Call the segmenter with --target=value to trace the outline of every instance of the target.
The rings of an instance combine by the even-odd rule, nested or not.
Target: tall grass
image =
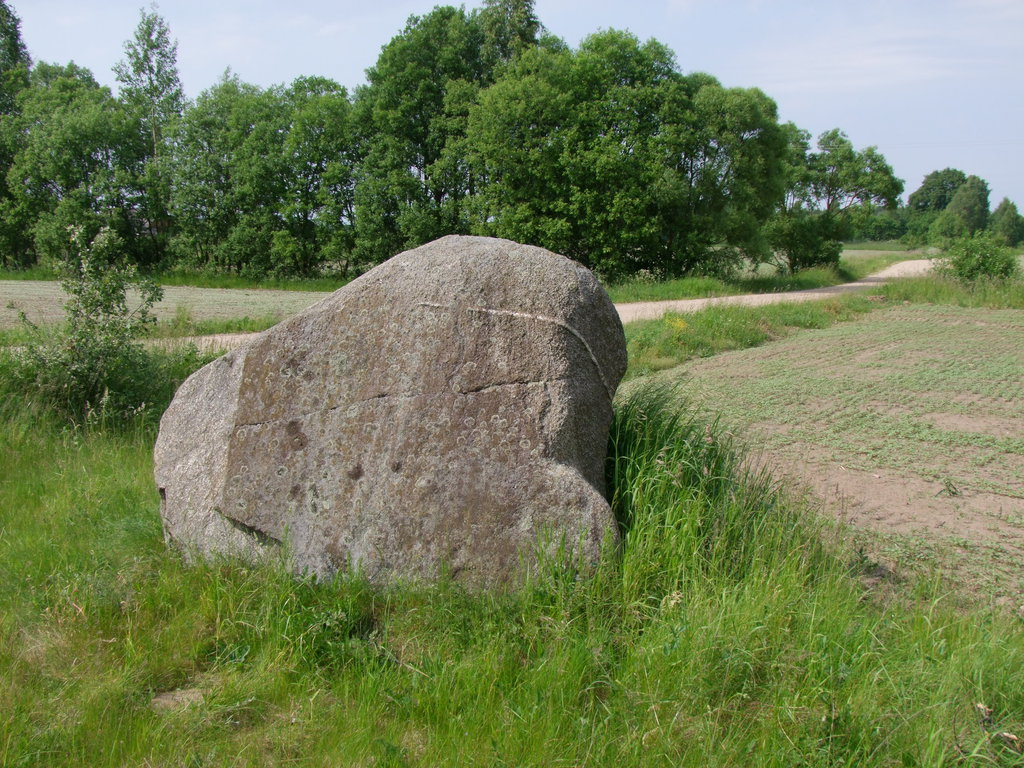
[[[749,307],[734,305],[716,305],[688,314],[669,313],[658,319],[631,323],[626,326],[629,367],[627,377],[632,378],[673,367],[691,358],[710,356],[724,351],[747,348],[785,337],[801,329],[824,328],[838,322],[852,319],[870,311],[875,305],[865,297],[848,295],[822,301],[772,304],[760,307]]]
[[[1024,628],[1020,619],[985,607],[965,609],[928,582],[900,593],[869,592],[857,581],[858,561],[826,541],[814,520],[769,478],[743,470],[743,454],[717,426],[679,406],[677,394],[640,389],[618,404],[610,445],[609,486],[623,539],[587,574],[553,561],[528,584],[502,592],[469,592],[451,582],[376,588],[346,575],[321,583],[292,578],[279,568],[226,561],[187,567],[163,546],[151,471],[152,424],[114,431],[93,426],[65,429],[23,395],[0,403],[0,671],[0,764],[7,766],[572,765],[761,765],[765,766],[1020,765],[1024,759],[1000,733],[1024,726]],[[974,706],[980,702],[992,710],[983,722]]]
[[[964,307],[984,307],[998,309],[1024,309],[1024,279],[980,279],[966,283],[950,277],[930,275],[918,278],[906,278],[891,282],[882,287],[881,292],[889,301],[954,305]]]

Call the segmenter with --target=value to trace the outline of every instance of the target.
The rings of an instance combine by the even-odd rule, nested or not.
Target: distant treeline
[[[156,11],[144,11],[115,71],[120,88],[116,97],[81,66],[30,62],[13,9],[0,1],[0,258],[7,269],[59,261],[69,248],[69,230],[89,234],[107,226],[118,234],[130,260],[147,270],[197,269],[259,277],[358,272],[408,248],[449,233],[496,235],[546,247],[577,259],[611,279],[637,274],[725,273],[748,261],[777,263],[783,270],[835,262],[844,238],[935,240],[990,227],[1009,243],[1024,237],[1017,208],[1006,200],[990,216],[986,183],[951,169],[931,174],[905,207],[898,207],[903,185],[875,147],[858,150],[838,128],[812,138],[793,124],[779,122],[775,103],[758,89],[725,88],[709,74],[682,74],[670,49],[619,31],[598,31],[574,50],[544,30],[530,0],[489,0],[477,11],[442,6],[410,21],[386,46],[355,93],[328,79],[310,76],[263,90],[228,73],[191,103],[182,94],[171,31]]]

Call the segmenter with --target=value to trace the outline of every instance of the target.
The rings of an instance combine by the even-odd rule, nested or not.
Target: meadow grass
[[[802,329],[821,328],[858,317],[872,310],[877,305],[866,297],[847,295],[820,301],[776,304],[757,307],[733,305],[716,305],[688,314],[669,313],[656,320],[637,321],[626,326],[627,347],[630,361],[627,378],[633,378],[674,367],[689,359],[714,355],[724,351],[743,349],[786,337]]]
[[[929,276],[896,280],[881,287],[881,293],[889,301],[1003,309],[1024,309],[1024,279],[982,279],[966,283],[947,276]]]
[[[258,332],[274,326],[282,320],[281,314],[276,312],[250,317],[250,316],[227,318],[196,318],[186,307],[178,305],[173,317],[159,320],[149,328],[145,338],[160,339],[170,339],[221,334],[248,333]],[[9,328],[0,328],[0,347],[25,345],[57,332],[58,326],[42,326],[36,329],[26,325]]]
[[[52,269],[40,266],[20,269],[4,269],[0,268],[0,280],[58,280],[57,275]]]
[[[678,393],[637,383],[619,396],[609,443],[608,488],[622,540],[585,573],[560,560],[549,561],[521,586],[496,592],[473,592],[449,581],[376,587],[350,574],[320,582],[292,577],[277,563],[257,567],[230,560],[190,566],[164,547],[152,474],[153,416],[113,428],[98,421],[67,428],[24,392],[4,391],[0,410],[0,650],[0,766],[188,766],[368,765],[665,766],[861,766],[1024,765],[1024,755],[1011,735],[1024,729],[1024,619],[1001,608],[966,603],[937,578],[870,586],[859,578],[874,566],[770,477],[750,470],[744,451],[722,425],[687,407]],[[847,298],[834,302],[792,306],[778,321],[781,334],[801,323],[827,323],[868,310],[871,301]],[[707,334],[736,345],[761,343],[757,320],[726,317],[708,324],[733,330]]]
[[[898,240],[885,240],[883,241],[847,241],[844,246],[844,251],[887,251],[900,252],[908,250],[908,245]]]
[[[1020,765],[1024,759],[1000,733],[1024,727],[1024,626],[1019,618],[984,607],[966,608],[934,583],[924,582],[899,593],[871,592],[857,581],[864,565],[768,477],[743,469],[743,453],[718,426],[679,405],[678,393],[639,389],[617,403],[608,468],[609,491],[623,539],[589,572],[552,560],[516,589],[473,593],[452,582],[375,587],[348,575],[319,583],[291,576],[275,564],[253,567],[232,560],[190,567],[163,545],[151,472],[152,422],[114,430],[89,425],[68,430],[26,397],[5,398],[0,408],[0,578],[0,763],[6,766],[559,765],[758,765],[763,766]]]
[[[178,305],[172,318],[159,321],[152,327],[149,338],[177,338],[208,335],[258,332],[274,326],[283,319],[280,313],[272,312],[252,317],[248,316],[227,318],[196,318],[186,306]]]

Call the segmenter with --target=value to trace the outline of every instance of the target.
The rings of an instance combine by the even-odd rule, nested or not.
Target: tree
[[[287,173],[283,149],[288,130],[289,110],[281,89],[262,90],[226,72],[220,83],[200,94],[194,106],[187,110],[173,140],[175,173],[171,199],[177,229],[171,245],[175,254],[185,264],[260,277],[273,272],[272,248],[274,232],[282,228],[279,211]]]
[[[1005,196],[989,218],[989,228],[998,243],[1004,246],[1012,247],[1024,242],[1024,218],[1019,213],[1016,205]]]
[[[948,168],[932,172],[925,177],[920,187],[908,197],[908,207],[915,212],[931,212],[938,213],[946,209],[958,189],[968,178],[965,173],[957,169]]]
[[[131,210],[120,183],[125,170],[140,153],[131,118],[105,87],[100,87],[89,71],[72,64],[63,67],[42,62],[33,69],[30,88],[22,92],[18,100],[18,114],[3,119],[5,142],[13,148],[12,164],[7,174],[9,197],[0,204],[0,218],[8,235],[4,257],[10,263],[27,266],[41,257],[60,258],[68,249],[67,230],[70,225],[82,227],[86,237],[92,239],[101,227],[108,226],[122,239],[131,233]]]
[[[987,226],[989,213],[989,190],[985,181],[972,175],[957,189],[948,206],[935,217],[928,230],[928,238],[930,242],[940,245],[948,245],[951,240],[966,237],[982,230]]]
[[[298,78],[290,86],[263,90],[226,73],[220,83],[203,93],[187,111],[173,137],[175,178],[172,190],[172,209],[178,225],[173,242],[174,253],[187,265],[242,273],[254,277],[316,274],[326,260],[342,272],[349,268],[353,245],[356,144],[353,135],[352,107],[345,88],[326,78]]]
[[[775,263],[791,272],[811,266],[836,264],[841,252],[841,240],[849,231],[853,214],[866,207],[877,206],[894,209],[904,186],[874,146],[858,152],[839,128],[824,132],[818,137],[816,153],[809,151],[809,135],[791,124],[786,128],[789,135],[789,182],[784,204],[767,229],[767,235],[778,257]]]
[[[403,31],[384,46],[376,63],[367,72],[368,84],[356,91],[356,115],[362,140],[362,156],[356,190],[356,215],[357,250],[362,260],[376,264],[400,251],[446,234],[468,232],[470,227],[467,203],[475,188],[464,156],[467,116],[480,88],[491,82],[495,63],[484,56],[485,32],[479,16],[451,7],[438,7],[423,17],[411,17]],[[505,3],[510,8],[529,9],[529,3]],[[496,19],[494,29],[503,29]]]
[[[773,103],[759,92],[722,88],[712,77],[680,75],[671,50],[653,40],[642,44],[632,34],[612,30],[589,36],[576,51],[544,45],[527,51],[514,60],[495,84],[484,91],[470,113],[469,142],[475,173],[481,184],[474,199],[475,230],[542,245],[575,258],[612,278],[645,269],[668,273],[716,269],[727,250],[717,246],[748,246],[759,229],[759,216],[770,212],[781,189],[776,180],[781,146]]]
[[[31,67],[31,59],[23,42],[20,31],[20,20],[7,4],[5,0],[0,0],[0,115],[12,114],[16,108],[16,100],[18,93],[28,86],[28,78]]]
[[[354,243],[354,193],[356,150],[351,104],[345,89],[333,81],[323,78],[298,78],[283,94],[290,114],[288,130],[282,149],[285,187],[279,210],[283,228],[274,234],[272,253],[275,271],[285,274],[313,274],[326,261],[344,274],[348,270]]]
[[[181,116],[185,105],[176,62],[177,43],[171,40],[168,24],[157,14],[155,4],[149,12],[141,10],[139,23],[132,38],[125,43],[125,59],[115,65],[114,70],[120,86],[120,98],[131,115],[137,120],[143,152],[130,172],[131,197],[136,208],[132,221],[139,234],[146,242],[143,253],[145,263],[156,264],[165,258],[170,235],[170,217],[169,148],[165,133]]]
[[[664,255],[660,260],[670,274],[689,272],[726,273],[735,269],[745,258],[758,259],[764,253],[763,228],[776,209],[785,191],[786,133],[778,123],[776,104],[758,89],[723,88],[712,76],[692,75],[672,87],[671,96],[662,112],[659,142],[670,173],[662,175],[657,190],[663,221]]]
[[[83,228],[72,226],[66,234],[67,246],[57,264],[62,288],[68,297],[65,307],[65,322],[57,334],[51,337],[44,335],[26,347],[17,375],[61,414],[76,420],[98,412],[103,416],[123,417],[137,413],[148,403],[153,403],[160,385],[151,357],[137,340],[154,320],[149,310],[162,296],[162,289],[151,280],[140,276],[133,264],[126,260],[120,239],[110,229],[102,228],[93,236],[88,236]]]
[[[488,68],[492,69],[501,64],[506,64],[525,50],[538,44],[543,27],[535,13],[534,0],[485,0],[484,6],[479,15],[479,20],[483,30],[483,47],[482,58]]]
[[[31,61],[20,34],[20,21],[4,0],[0,0],[0,211],[10,205],[11,193],[7,183],[7,176],[17,149],[18,129],[14,124],[17,115],[19,95],[28,87]],[[25,254],[25,234],[17,222],[0,216],[0,263],[9,267],[23,263],[18,254]]]

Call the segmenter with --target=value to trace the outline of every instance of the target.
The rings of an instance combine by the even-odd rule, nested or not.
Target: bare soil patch
[[[760,461],[809,490],[826,513],[862,534],[876,556],[892,564],[939,569],[980,596],[1024,604],[1024,311],[924,306],[906,306],[874,312],[864,319],[755,348],[694,361],[661,376],[682,379],[683,388],[701,407],[717,413],[760,451]]]

